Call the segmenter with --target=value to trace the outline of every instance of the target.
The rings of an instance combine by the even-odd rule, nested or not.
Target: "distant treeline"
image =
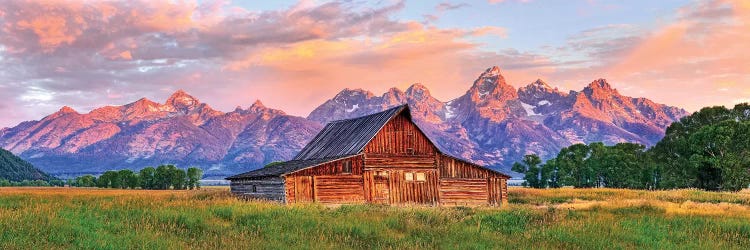
[[[61,187],[66,184],[64,181],[55,179],[47,181],[43,180],[32,180],[14,181],[10,181],[6,179],[0,178],[0,187],[42,187],[57,186]]]
[[[82,187],[119,188],[128,189],[126,188],[136,189],[136,188],[157,190],[176,189],[189,189],[200,188],[200,180],[203,174],[201,169],[195,167],[191,167],[186,170],[180,169],[173,165],[163,165],[156,167],[146,167],[137,172],[127,169],[116,171],[108,171],[97,178],[92,175],[86,175],[78,177],[68,182],[69,186]]]
[[[580,188],[599,187],[649,189],[695,188],[713,191],[738,191],[750,185],[750,106],[746,103],[737,105],[732,109],[721,107],[713,107],[705,108],[672,124],[668,127],[664,138],[653,147],[648,149],[643,145],[628,143],[620,143],[609,147],[601,143],[577,144],[562,149],[557,156],[543,163],[537,155],[528,155],[520,162],[514,164],[513,170],[525,174],[524,185],[537,188],[554,188],[564,186],[572,186]]]

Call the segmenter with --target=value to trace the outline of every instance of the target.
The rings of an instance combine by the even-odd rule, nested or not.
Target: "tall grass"
[[[578,190],[574,189],[538,190],[515,188],[510,190],[513,203],[505,208],[469,208],[393,207],[369,205],[357,205],[330,207],[315,204],[286,206],[267,202],[245,202],[234,199],[227,190],[211,189],[196,191],[159,191],[58,188],[1,188],[0,193],[0,249],[50,249],[71,248],[94,249],[173,249],[194,248],[289,249],[361,249],[424,248],[435,249],[542,248],[625,248],[725,248],[750,249],[750,216],[747,193],[708,193],[691,190],[665,191],[654,192],[606,189]]]

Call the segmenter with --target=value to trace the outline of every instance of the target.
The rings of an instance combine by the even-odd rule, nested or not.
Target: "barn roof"
[[[275,177],[281,176],[281,175],[299,170],[306,168],[313,167],[325,163],[350,157],[351,156],[342,156],[344,157],[326,158],[320,159],[298,160],[293,160],[266,167],[240,174],[232,176],[225,178],[228,180],[248,178]]]
[[[356,118],[333,121],[329,123],[290,161],[225,178],[229,180],[245,178],[253,178],[275,176],[279,176],[307,168],[312,167],[328,162],[347,158],[361,153],[365,147],[392,118],[405,111],[406,115],[411,116],[410,110],[408,105],[402,105],[381,112]],[[443,154],[460,161],[479,166],[466,160],[445,153],[438,149]],[[507,174],[488,168],[480,166],[491,171],[507,176]],[[431,141],[434,146],[436,144]]]
[[[293,160],[305,160],[338,157],[348,155],[357,154],[362,151],[368,143],[381,129],[390,119],[405,109],[408,111],[408,105],[401,105],[381,112],[357,118],[334,121],[329,123],[318,133],[314,139],[301,150]]]

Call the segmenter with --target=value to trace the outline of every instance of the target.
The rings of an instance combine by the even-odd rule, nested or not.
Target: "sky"
[[[293,115],[304,116],[344,88],[363,88],[379,95],[394,86],[403,90],[414,83],[422,83],[440,100],[447,101],[462,95],[485,68],[498,65],[509,84],[520,87],[540,78],[564,91],[581,89],[595,79],[604,78],[624,95],[650,98],[654,101],[695,111],[705,106],[750,102],[750,0],[709,0],[703,1],[671,0],[649,1],[554,0],[400,1],[157,1],[141,0],[119,1],[38,1],[0,0],[0,128],[13,126],[23,121],[40,119],[67,105],[84,114],[100,106],[126,104],[144,97],[161,103],[177,90],[182,89],[219,110],[229,111],[238,106],[245,108],[257,100]]]

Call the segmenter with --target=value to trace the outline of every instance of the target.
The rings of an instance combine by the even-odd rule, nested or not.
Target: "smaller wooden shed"
[[[441,152],[419,127],[412,120],[409,106],[403,105],[382,112],[357,118],[330,122],[293,160],[226,178],[231,181],[231,193],[247,198],[275,200],[290,203],[313,202],[338,204],[349,203],[456,205],[474,206],[503,204],[507,202],[507,181],[510,177],[503,173]]]

